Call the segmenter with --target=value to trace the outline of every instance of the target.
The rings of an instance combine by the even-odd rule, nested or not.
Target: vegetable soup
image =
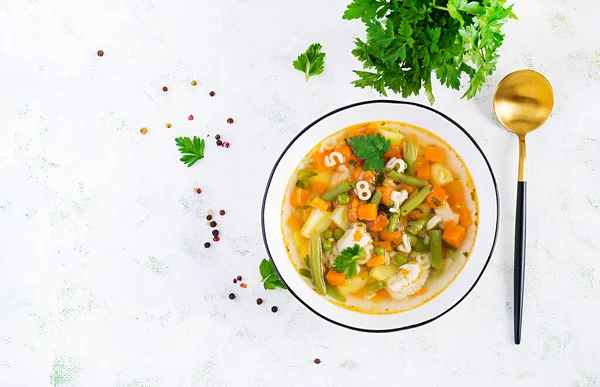
[[[346,128],[324,139],[301,161],[290,180],[282,210],[282,225],[285,244],[291,260],[308,285],[328,300],[347,308],[366,313],[395,313],[413,308],[433,298],[449,285],[465,264],[475,239],[477,228],[477,204],[475,188],[465,165],[453,149],[440,138],[423,129],[402,123],[384,121],[364,123]]]

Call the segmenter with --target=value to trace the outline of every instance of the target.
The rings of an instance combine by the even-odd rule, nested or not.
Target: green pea
[[[349,203],[350,201],[350,196],[344,193],[343,194],[339,194],[337,197],[337,201],[340,205],[344,205]]]
[[[338,228],[336,229],[335,229],[333,233],[333,237],[337,240],[341,239],[344,234],[344,231],[342,229]]]
[[[324,241],[323,240],[322,245],[323,250],[327,251],[331,249],[332,247],[332,243],[328,241]]]
[[[385,253],[385,248],[381,246],[378,246],[373,249],[373,251],[374,255],[378,256],[379,255],[384,255]]]
[[[333,236],[333,230],[329,229],[328,229],[323,232],[323,238],[328,239],[332,238]]]
[[[399,253],[399,254],[396,255],[395,258],[396,263],[400,266],[406,263],[407,261],[407,257],[404,255]]]

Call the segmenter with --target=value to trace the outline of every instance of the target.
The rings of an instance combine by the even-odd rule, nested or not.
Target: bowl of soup
[[[358,103],[338,109],[316,120],[300,132],[285,149],[275,164],[266,187],[262,211],[262,231],[268,253],[277,272],[291,293],[309,309],[326,320],[351,329],[374,332],[387,332],[415,327],[432,321],[446,313],[464,299],[477,283],[489,261],[496,241],[499,205],[497,188],[493,172],[482,150],[464,128],[447,116],[429,107],[409,102],[384,100]]]

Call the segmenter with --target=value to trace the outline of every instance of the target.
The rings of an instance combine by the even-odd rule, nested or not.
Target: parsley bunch
[[[355,136],[348,139],[348,142],[356,156],[365,160],[364,170],[372,170],[378,172],[382,172],[385,166],[384,161],[384,154],[390,149],[391,141],[386,139],[382,134],[378,133],[375,136],[370,134],[363,136]]]
[[[355,71],[359,78],[352,83],[359,88],[371,87],[385,96],[388,89],[405,97],[418,94],[423,87],[431,104],[435,100],[432,91],[432,78],[433,74],[443,85],[456,90],[460,89],[463,75],[469,78],[469,85],[463,96],[470,100],[481,89],[486,79],[495,69],[499,56],[497,52],[503,42],[502,26],[511,18],[516,19],[511,6],[505,7],[505,0],[479,0],[475,1],[461,0],[437,0],[440,4],[436,4],[436,0],[353,0],[343,15],[343,19],[360,19],[366,24],[367,40],[355,39],[356,47],[352,52],[368,71]]]
[[[345,273],[345,279],[349,279],[354,276],[358,274],[356,262],[362,259],[362,255],[363,249],[357,243],[353,247],[349,247],[342,250],[335,260],[332,266],[332,269],[339,273]]]

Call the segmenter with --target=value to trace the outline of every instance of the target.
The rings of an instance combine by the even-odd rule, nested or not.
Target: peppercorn
[[[194,191],[198,194],[200,194],[202,192],[201,188],[195,188]]]
[[[236,297],[234,293],[230,293],[229,295],[229,299],[230,299],[232,300],[236,298],[234,297]]]
[[[97,53],[98,56],[101,57],[104,55],[104,51],[102,50],[98,50]]]
[[[210,91],[209,95],[212,97],[213,97],[217,94],[213,91]]]
[[[237,278],[238,281],[241,281],[242,280],[242,276],[240,275],[238,275]]]
[[[247,288],[247,284],[246,283],[242,283],[240,286],[243,288]]]
[[[278,307],[276,306],[272,306],[271,310],[274,314],[275,313],[278,311]]]
[[[256,305],[261,305],[263,302],[262,298],[257,298],[256,303],[258,304]]]
[[[219,212],[219,213],[221,216],[225,215],[225,212],[222,208]]]
[[[216,221],[212,221],[209,223],[210,227],[214,227],[213,228],[217,226],[217,222]]]
[[[229,142],[225,142],[224,146],[226,147],[224,148],[229,148],[230,144]]]
[[[234,122],[235,121],[231,118],[228,118],[227,121],[228,124],[233,124]]]
[[[162,90],[164,91],[162,92],[167,92],[168,91],[168,87],[167,86],[163,86]]]
[[[217,146],[221,146],[223,144],[221,140],[217,140],[216,143]]]
[[[205,248],[208,248],[212,245],[208,242],[206,242],[204,245]]]
[[[234,284],[237,283],[237,279],[234,278],[233,281]]]
[[[142,127],[141,129],[140,127],[140,133],[142,134],[146,134],[148,133],[148,129],[146,127]]]
[[[192,80],[191,83],[192,86],[196,86],[197,85],[197,81],[196,80]]]
[[[315,364],[320,364],[321,362],[322,361],[318,358],[315,358],[314,361]]]
[[[166,123],[166,128],[171,128],[172,126],[172,124],[170,123]]]
[[[188,120],[191,120],[189,121],[194,120],[194,116],[193,115],[189,115],[188,118]]]
[[[206,220],[208,221],[212,220],[212,214],[211,216],[210,214],[206,216]]]
[[[213,230],[212,233],[213,236],[217,236],[219,235],[219,231],[217,230]]]
[[[216,140],[220,140],[221,137],[220,134],[216,134],[215,137]]]
[[[218,236],[214,236],[213,239],[214,242],[216,242],[220,241],[220,238]]]

